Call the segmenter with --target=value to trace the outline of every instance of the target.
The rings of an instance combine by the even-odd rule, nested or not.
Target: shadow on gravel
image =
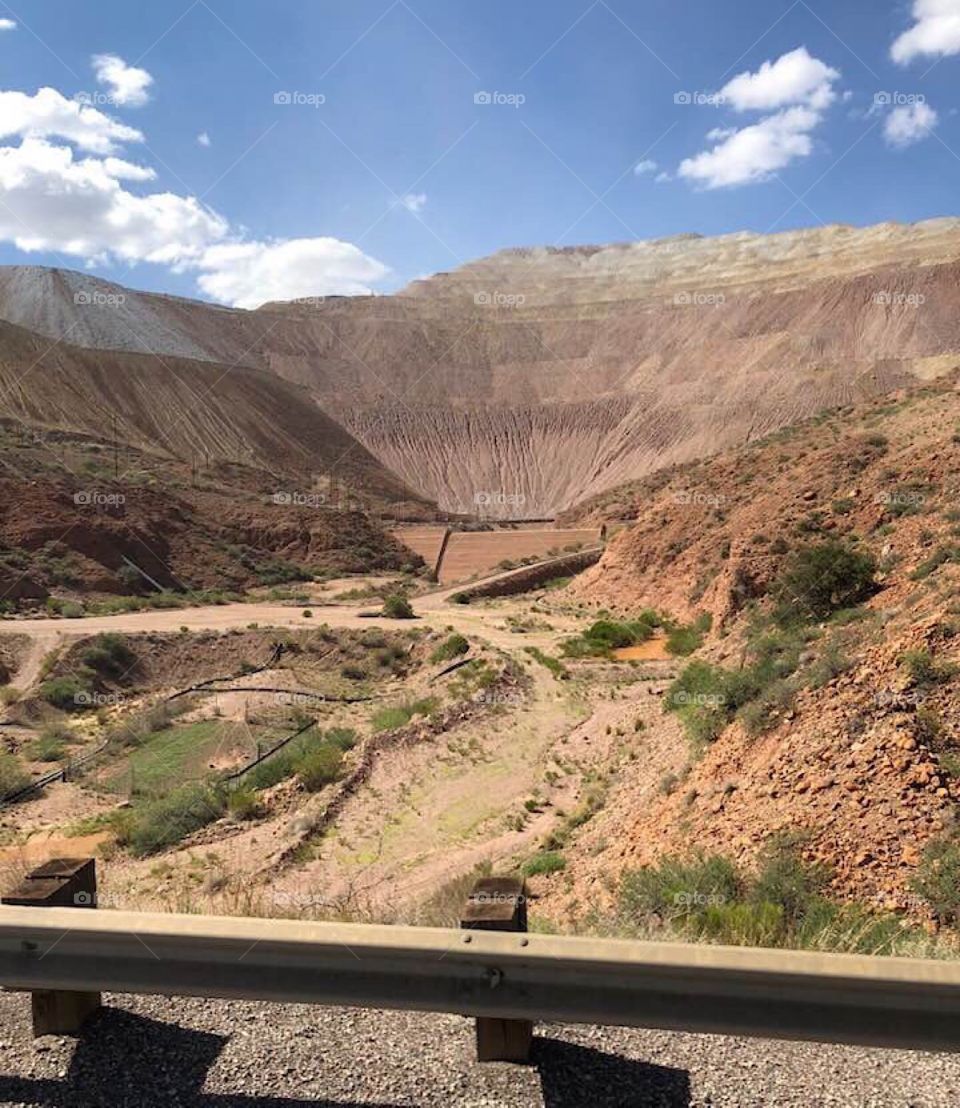
[[[236,1108],[398,1108],[389,1104],[365,1101],[341,1101],[202,1092],[206,1077],[227,1042],[227,1037],[155,1021],[113,1009],[105,1009],[89,1023],[83,1038],[78,1041],[68,1073],[63,1080],[20,1078],[0,1075],[0,1104],[40,1105],[44,1108]]]
[[[553,1039],[536,1038],[532,1061],[539,1071],[545,1108],[624,1108],[630,1106],[649,1108],[688,1108],[692,1096],[688,1071],[643,1063],[589,1048]]]

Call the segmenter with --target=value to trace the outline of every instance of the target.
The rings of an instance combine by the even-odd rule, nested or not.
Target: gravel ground
[[[606,1106],[731,1106],[753,1108],[830,1106],[943,1108],[960,1104],[960,1056],[892,1052],[631,1030],[541,1025],[531,1066],[475,1063],[471,1022],[458,1017],[153,997],[106,997],[109,1007],[92,1020],[82,1042],[50,1037],[33,1041],[29,1029],[29,1002],[25,996],[0,993],[0,1105],[132,1108],[199,1106],[206,1108],[295,1108],[298,1104],[336,1108],[602,1108]]]

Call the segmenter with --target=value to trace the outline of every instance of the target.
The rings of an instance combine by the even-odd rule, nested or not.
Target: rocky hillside
[[[512,250],[415,284],[400,295],[267,305],[253,313],[125,290],[77,274],[20,267],[0,271],[0,316],[54,338],[102,349],[152,352],[264,369],[308,389],[320,407],[354,434],[405,483],[449,511],[475,511],[479,498],[497,496],[496,514],[514,518],[546,517],[628,480],[751,442],[827,408],[855,403],[941,374],[960,355],[960,221],[939,220],[911,226],[835,227],[765,236],[737,234],[709,240],[695,236],[606,247]]]
[[[579,597],[599,606],[634,613],[648,605],[687,618],[709,612],[713,627],[678,683],[665,696],[664,711],[683,720],[690,745],[690,765],[652,795],[637,784],[643,767],[628,770],[611,791],[607,805],[570,849],[570,870],[554,887],[581,905],[609,898],[617,873],[696,848],[750,865],[771,837],[790,835],[801,843],[806,860],[830,863],[835,890],[846,898],[926,916],[930,902],[914,896],[918,874],[939,874],[957,852],[955,826],[960,790],[960,394],[956,373],[937,384],[807,422],[733,453],[672,471],[619,491],[580,514],[590,519],[631,516],[634,523],[613,540],[600,563],[570,586]],[[948,850],[937,862],[929,851]]]

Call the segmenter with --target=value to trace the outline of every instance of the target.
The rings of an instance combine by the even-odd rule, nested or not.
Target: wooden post
[[[34,870],[15,888],[1,898],[0,903],[14,906],[96,908],[96,871],[94,859],[55,859]],[[31,992],[34,1037],[46,1035],[75,1035],[79,1033],[85,1020],[101,1007],[101,993],[94,992],[55,991],[44,990]]]
[[[527,932],[527,899],[524,883],[521,879],[492,877],[478,880],[467,901],[460,923],[462,929],[519,932]],[[515,1020],[492,1017],[477,1017],[476,1022],[477,1057],[480,1062],[494,1061],[528,1062],[532,1042],[533,1022],[526,1020]]]

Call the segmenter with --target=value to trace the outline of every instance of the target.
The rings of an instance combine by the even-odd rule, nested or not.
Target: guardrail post
[[[0,899],[1,904],[36,908],[55,907],[96,908],[96,868],[94,859],[54,859],[29,873],[19,885]],[[34,1036],[53,1035],[74,1035],[79,1033],[85,1020],[101,1006],[101,993],[95,992],[55,991],[44,990],[31,992]]]
[[[468,898],[460,922],[462,929],[519,932],[527,932],[527,901],[524,883],[521,879],[489,877],[478,880]],[[524,1062],[529,1060],[534,1023],[527,1020],[515,1020],[490,1017],[476,1017],[477,1059],[481,1062],[493,1061]]]

